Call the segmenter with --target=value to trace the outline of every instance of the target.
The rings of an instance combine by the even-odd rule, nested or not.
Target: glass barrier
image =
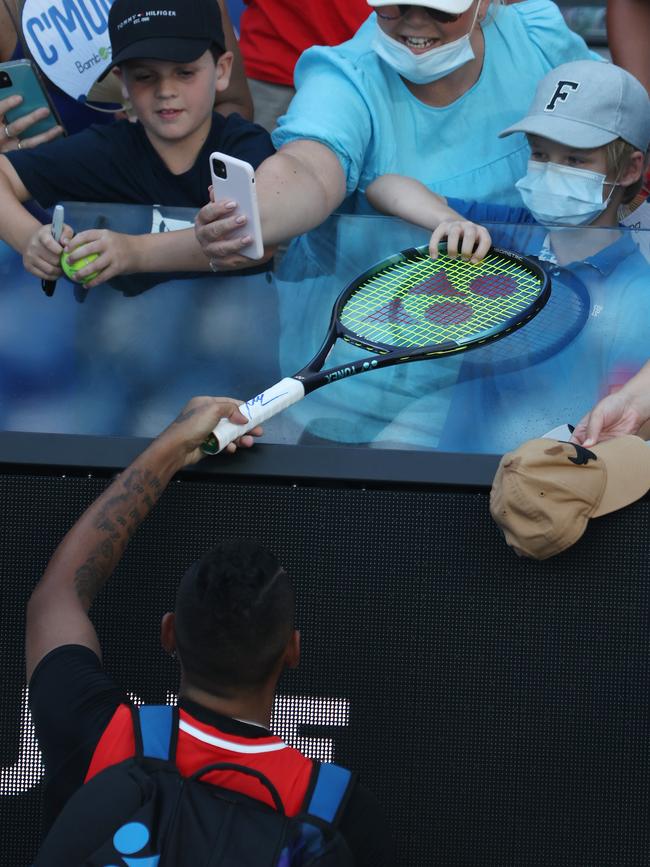
[[[189,398],[197,394],[227,394],[247,399],[303,367],[317,351],[326,333],[333,302],[348,282],[393,252],[427,242],[429,233],[399,220],[372,216],[335,215],[314,231],[292,242],[272,272],[197,275],[175,274],[124,277],[89,292],[61,278],[52,299],[43,294],[38,280],[24,271],[20,257],[4,245],[0,246],[0,268],[3,280],[0,352],[0,430],[126,437],[155,436]],[[567,229],[551,233],[529,225],[488,225],[495,245],[540,258],[552,279],[551,300],[536,318],[511,336],[485,347],[448,358],[396,366],[327,385],[265,424],[266,443],[337,444],[365,448],[498,454],[562,424],[577,422],[599,397],[618,387],[648,359],[650,265],[646,257],[650,238],[645,230]],[[135,233],[173,229],[192,223],[194,212],[183,209],[66,204],[66,219],[77,231],[94,225]],[[326,366],[364,357],[362,351],[343,343],[334,348]]]

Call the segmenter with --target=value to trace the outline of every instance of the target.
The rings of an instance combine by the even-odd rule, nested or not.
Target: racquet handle
[[[202,445],[202,450],[207,454],[216,454],[220,452],[229,444],[250,430],[303,398],[305,393],[304,384],[291,377],[283,379],[275,385],[245,403],[240,405],[239,410],[250,420],[245,424],[235,424],[226,419],[222,419]]]

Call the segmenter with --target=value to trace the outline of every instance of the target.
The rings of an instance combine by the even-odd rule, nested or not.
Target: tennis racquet
[[[495,376],[527,369],[558,354],[571,344],[587,323],[591,306],[591,298],[586,287],[579,278],[563,269],[563,276],[553,278],[553,290],[545,307],[526,328],[511,335],[507,341],[490,343],[474,351],[464,361],[457,380],[462,381],[479,377]]]
[[[405,250],[379,262],[348,285],[335,302],[327,335],[319,351],[305,367],[240,406],[240,411],[250,419],[246,425],[236,425],[223,418],[203,444],[204,453],[214,454],[258,424],[270,418],[317,388],[347,377],[392,365],[450,355],[477,347],[506,336],[532,319],[544,306],[550,296],[550,279],[537,264],[519,255],[495,248],[477,265],[458,258],[450,259],[443,251],[432,261],[426,246]],[[338,338],[373,354],[369,357],[323,370],[323,365]]]

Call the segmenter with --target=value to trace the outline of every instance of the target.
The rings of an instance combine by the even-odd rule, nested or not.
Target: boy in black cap
[[[64,248],[72,262],[94,253],[100,257],[75,274],[80,282],[96,271],[98,276],[84,284],[90,288],[123,273],[155,271],[208,270],[209,263],[190,230],[161,235],[133,236],[94,228],[75,236],[72,227],[65,226],[60,245],[51,237],[50,226],[42,226],[20,203],[33,198],[45,209],[62,200],[199,207],[207,201],[210,182],[209,156],[212,151],[223,151],[257,166],[274,151],[267,131],[233,114],[225,118],[213,112],[215,94],[228,88],[233,55],[226,50],[219,7],[215,0],[155,0],[144,9],[139,0],[116,0],[109,13],[109,28],[113,57],[103,75],[117,74],[132,105],[138,122],[123,121],[107,126],[94,126],[76,135],[32,150],[21,150],[0,159],[0,237],[21,253],[27,270],[44,280],[56,280],[61,274],[59,259]]]

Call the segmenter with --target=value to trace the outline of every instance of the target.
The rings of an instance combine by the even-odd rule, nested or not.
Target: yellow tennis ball
[[[72,262],[68,262],[68,255],[65,251],[61,254],[60,261],[61,267],[64,273],[69,279],[74,280],[74,274],[97,259],[100,254],[92,253],[76,261]],[[86,277],[82,282],[85,284],[91,281],[98,276],[99,272],[95,272]]]

